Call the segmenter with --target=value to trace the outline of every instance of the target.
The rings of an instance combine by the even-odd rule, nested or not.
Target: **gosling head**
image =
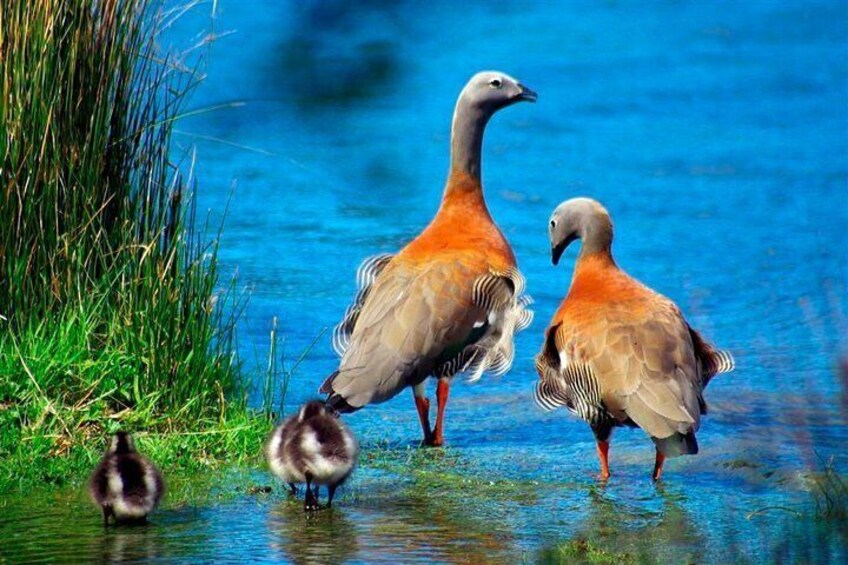
[[[549,233],[551,245],[551,256],[553,265],[557,265],[560,258],[569,245],[577,239],[582,239],[581,255],[594,253],[602,251],[609,251],[613,235],[613,228],[610,216],[606,209],[598,202],[590,198],[580,197],[562,202],[554,211],[549,222]]]
[[[108,453],[110,455],[119,455],[133,453],[136,451],[132,437],[128,433],[123,431],[114,433]]]
[[[302,422],[313,418],[325,415],[332,415],[333,413],[326,405],[323,401],[318,400],[314,400],[306,403],[299,411],[298,420]]]
[[[467,84],[460,95],[460,100],[465,100],[472,106],[482,111],[485,115],[490,115],[500,109],[521,101],[536,102],[537,94],[507,74],[497,71],[483,71],[473,76]]]

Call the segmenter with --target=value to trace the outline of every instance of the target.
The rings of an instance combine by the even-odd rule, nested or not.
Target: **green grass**
[[[606,564],[626,564],[639,562],[631,554],[614,552],[598,546],[591,542],[581,538],[566,542],[549,549],[543,550],[538,556],[537,563],[552,564],[577,563]]]
[[[112,2],[77,0],[8,0],[0,12],[0,370],[0,490],[34,483],[81,480],[100,453],[108,434],[120,428],[139,433],[141,445],[155,454],[161,465],[184,469],[253,457],[269,425],[268,417],[249,411],[234,342],[235,322],[242,308],[232,288],[219,291],[216,234],[196,219],[191,168],[171,161],[171,132],[199,78],[177,55],[161,52],[156,43],[160,27],[171,16],[147,0]]]

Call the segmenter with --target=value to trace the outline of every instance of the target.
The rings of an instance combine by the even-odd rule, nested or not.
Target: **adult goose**
[[[609,478],[608,451],[612,428],[620,426],[640,427],[650,436],[657,449],[652,479],[660,479],[665,458],[699,452],[696,437],[701,415],[707,412],[703,392],[713,375],[732,370],[734,361],[729,353],[716,350],[689,326],[678,308],[672,301],[648,288],[629,276],[616,265],[611,254],[613,227],[609,214],[599,202],[586,198],[576,198],[562,203],[551,216],[549,228],[554,266],[570,243],[578,239],[582,242],[569,292],[546,331],[543,346],[535,360],[539,376],[535,397],[538,404],[547,411],[564,406],[589,423],[596,437],[602,479]]]
[[[485,126],[495,112],[520,101],[536,101],[536,94],[511,77],[501,72],[481,72],[472,77],[458,97],[452,122],[450,170],[439,211],[425,230],[395,255],[380,255],[366,260],[357,271],[359,291],[333,335],[333,346],[341,358],[338,370],[330,375],[319,390],[328,395],[327,403],[339,412],[352,412],[367,405],[385,402],[407,387],[412,387],[426,446],[443,445],[444,412],[452,376],[464,371],[473,382],[485,372],[503,374],[513,363],[513,334],[529,325],[533,314],[526,309],[531,300],[523,294],[524,285],[511,247],[488,213],[481,182],[481,150]],[[431,431],[425,381],[430,376],[437,378],[437,414],[435,428]]]

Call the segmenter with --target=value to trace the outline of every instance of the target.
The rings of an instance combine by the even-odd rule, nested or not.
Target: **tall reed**
[[[216,301],[217,247],[195,216],[191,171],[172,161],[171,131],[198,79],[175,55],[159,51],[156,38],[166,16],[157,3],[147,0],[0,0],[0,241],[0,425],[17,424],[21,430],[55,429],[68,437],[93,422],[166,427],[224,418],[230,398],[244,407],[239,390],[239,368],[233,345],[234,308],[227,315]]]

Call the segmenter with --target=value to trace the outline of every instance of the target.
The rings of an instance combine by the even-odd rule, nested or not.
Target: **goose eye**
[[[489,84],[492,88],[499,89],[502,87],[502,81],[498,78],[494,78],[489,81]]]
[[[552,219],[550,222],[550,226],[552,230],[553,229],[556,227],[556,220]]]

